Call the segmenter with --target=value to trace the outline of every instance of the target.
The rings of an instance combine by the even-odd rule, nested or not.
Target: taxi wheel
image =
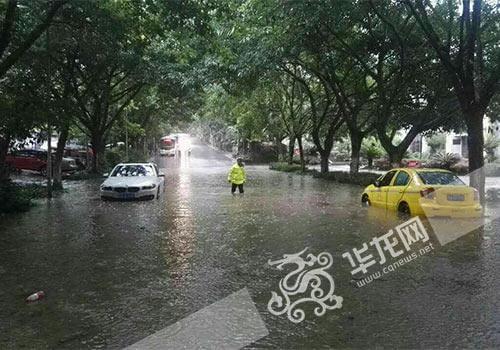
[[[363,195],[361,200],[363,208],[364,207],[370,207],[371,205],[370,199],[369,199],[368,195],[364,194],[366,195]]]
[[[403,216],[409,216],[411,215],[411,211],[409,205],[405,202],[403,202],[399,204],[398,208],[398,212]]]

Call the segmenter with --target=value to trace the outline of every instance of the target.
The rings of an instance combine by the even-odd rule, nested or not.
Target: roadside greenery
[[[304,170],[301,164],[290,164],[287,162],[274,162],[269,164],[269,169],[278,171],[287,172],[303,172],[307,170]]]
[[[354,185],[367,186],[374,183],[380,176],[380,174],[373,173],[367,172],[359,172],[354,174],[346,172],[339,171],[335,171],[327,173],[317,172],[319,171],[313,171],[313,177],[341,183],[354,184]]]
[[[23,185],[16,184],[9,181],[0,182],[0,198],[3,198],[0,202],[0,214],[5,213],[11,213],[28,211],[33,205],[32,199],[42,198],[46,197],[46,188],[43,186],[35,184]]]

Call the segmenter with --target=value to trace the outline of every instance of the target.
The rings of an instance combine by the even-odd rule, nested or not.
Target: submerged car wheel
[[[409,205],[405,202],[401,202],[398,207],[398,213],[402,216],[409,216],[411,215],[411,211]]]
[[[370,198],[369,200],[368,194],[367,196],[366,194],[362,196],[361,202],[363,207],[370,207],[371,205]]]

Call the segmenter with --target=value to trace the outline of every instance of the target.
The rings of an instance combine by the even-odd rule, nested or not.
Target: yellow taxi
[[[466,185],[460,178],[450,171],[439,169],[400,168],[391,170],[382,176],[373,184],[366,187],[362,195],[362,204],[366,206],[375,206],[397,211],[401,213],[412,215],[421,215],[429,217],[441,216],[446,217],[462,217],[466,218],[482,216],[482,207],[479,200],[479,194],[476,189]]]

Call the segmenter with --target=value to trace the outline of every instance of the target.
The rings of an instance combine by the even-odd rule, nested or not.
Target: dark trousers
[[[243,184],[238,184],[232,183],[231,186],[231,193],[235,193],[237,187],[239,189],[239,193],[244,193]]]

